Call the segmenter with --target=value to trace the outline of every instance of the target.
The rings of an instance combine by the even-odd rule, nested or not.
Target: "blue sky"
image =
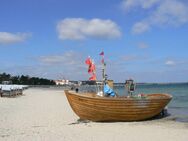
[[[139,82],[188,82],[188,2],[185,0],[93,0],[77,0],[79,1],[67,0],[2,0],[0,4],[0,72],[6,72],[15,75],[25,74],[26,75],[43,77],[53,79],[60,79],[64,78],[74,80],[85,80],[89,78],[87,71],[87,67],[84,63],[87,56],[91,56],[94,60],[97,66],[97,78],[101,80],[101,69],[99,52],[104,51],[107,64],[107,71],[109,78],[119,82],[124,82],[127,78],[132,78]]]

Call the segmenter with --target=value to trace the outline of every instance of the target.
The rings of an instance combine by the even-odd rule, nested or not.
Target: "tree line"
[[[16,76],[12,76],[9,74],[4,73],[0,74],[0,83],[2,84],[3,81],[8,81],[12,83],[13,84],[29,85],[55,85],[55,82],[52,80],[47,79],[43,78],[35,77],[31,77],[27,75]]]

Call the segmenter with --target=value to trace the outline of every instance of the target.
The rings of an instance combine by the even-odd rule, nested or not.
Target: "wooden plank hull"
[[[86,93],[82,94],[76,93],[72,91],[65,91],[65,93],[70,105],[75,113],[80,117],[80,119],[95,121],[136,121],[145,120],[153,117],[159,114],[169,102],[172,98],[172,96],[168,94],[151,94],[146,96],[148,97],[144,98],[118,98],[100,97],[94,94],[89,93],[85,94]]]

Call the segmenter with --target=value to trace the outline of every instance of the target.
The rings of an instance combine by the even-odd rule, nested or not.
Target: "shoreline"
[[[153,140],[154,141],[164,140],[167,141],[187,141],[188,136],[188,123],[175,121],[170,116],[165,118],[148,120],[147,121],[131,122],[99,122],[81,121],[72,110],[68,102],[64,93],[62,89],[40,88],[29,88],[23,92],[23,96],[21,96],[14,98],[0,98],[0,140],[5,140],[9,141],[16,140],[22,141],[29,140],[42,140],[49,141],[53,140],[74,141],[102,141],[106,140],[111,141],[127,140],[136,141],[140,140],[147,141]]]
[[[169,107],[168,112],[170,115],[169,117],[166,117],[173,120],[177,122],[183,122],[188,123],[188,113],[187,108],[175,108]]]

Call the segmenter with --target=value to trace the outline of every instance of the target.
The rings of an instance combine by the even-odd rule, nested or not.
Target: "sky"
[[[107,66],[106,70],[109,79],[113,79],[116,82],[125,82],[125,80],[131,78],[138,82],[188,82],[188,0],[93,0],[8,0],[0,0],[0,73],[6,72],[15,75],[26,75],[54,79],[87,80],[90,76],[87,72],[87,67],[85,63],[86,58],[89,56],[94,60],[96,67],[97,79],[101,80],[101,59],[100,52],[104,51],[104,55]]]

